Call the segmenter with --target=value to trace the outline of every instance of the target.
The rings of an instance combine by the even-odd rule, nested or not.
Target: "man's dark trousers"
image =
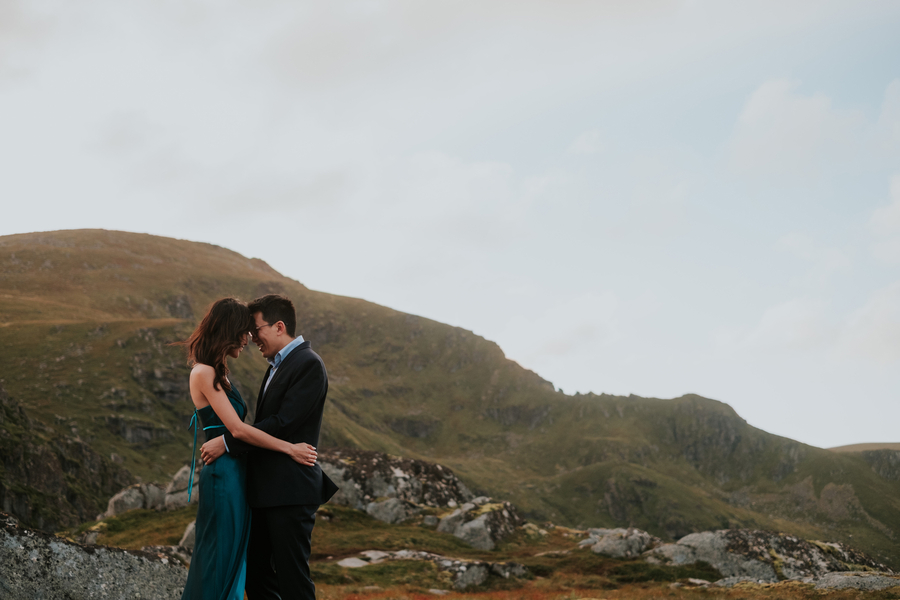
[[[250,599],[315,600],[315,586],[310,576],[309,565],[312,532],[318,505],[293,505],[289,506],[253,509],[247,563],[247,594]],[[283,536],[284,531],[294,532],[295,536]]]

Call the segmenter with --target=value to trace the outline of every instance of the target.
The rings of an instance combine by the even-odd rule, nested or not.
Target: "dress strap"
[[[196,463],[197,432],[198,430],[198,415],[196,407],[188,428],[193,428],[194,430],[193,448],[192,452],[191,471],[188,493],[188,504],[191,500]]]

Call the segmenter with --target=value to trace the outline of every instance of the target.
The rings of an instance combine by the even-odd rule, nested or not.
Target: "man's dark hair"
[[[261,312],[264,320],[269,324],[273,324],[279,321],[284,323],[287,334],[291,337],[295,337],[296,321],[296,315],[294,306],[291,300],[281,295],[275,294],[270,294],[253,300],[248,306],[251,316],[257,312]]]

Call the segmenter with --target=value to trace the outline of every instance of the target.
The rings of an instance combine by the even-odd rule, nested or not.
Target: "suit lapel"
[[[272,377],[273,381],[269,381],[266,387],[266,383],[269,379],[272,368],[270,364],[260,388],[257,405],[256,421],[259,419],[267,390],[271,388],[275,379],[279,378],[279,375],[286,371],[289,363],[299,355],[298,350],[304,349],[310,347],[310,342],[307,340],[295,347],[282,361],[275,373]]]
[[[261,409],[263,404],[265,389],[266,391],[266,381],[268,380],[270,373],[272,369],[271,364],[266,372],[261,384],[257,398],[255,417],[254,422],[258,422],[260,419]]]

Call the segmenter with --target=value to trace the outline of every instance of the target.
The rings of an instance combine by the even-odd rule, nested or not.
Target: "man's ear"
[[[283,321],[277,321],[274,325],[278,334],[278,335],[285,334],[286,334],[286,327]]]

